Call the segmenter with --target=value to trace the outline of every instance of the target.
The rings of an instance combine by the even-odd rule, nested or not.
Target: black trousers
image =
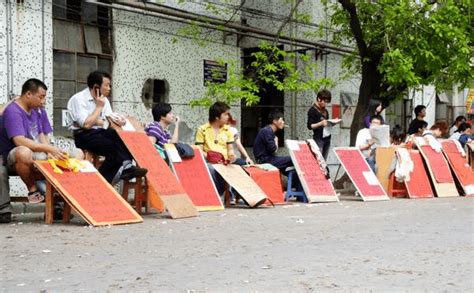
[[[99,169],[99,171],[108,182],[112,182],[115,175],[126,160],[131,160],[132,156],[117,133],[114,129],[104,129],[99,129],[79,130],[74,132],[74,138],[76,147],[86,150],[105,157],[105,160]]]
[[[318,139],[313,137],[313,138],[318,146],[325,160],[327,160],[327,159],[329,152],[331,140],[331,136],[329,136],[324,138]]]

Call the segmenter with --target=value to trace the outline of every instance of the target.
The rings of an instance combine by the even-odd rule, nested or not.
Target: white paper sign
[[[390,146],[390,129],[389,125],[379,125],[381,126],[376,126],[370,127],[370,133],[373,140],[374,138],[376,146],[386,147]]]
[[[80,172],[86,173],[91,172],[98,172],[98,170],[94,167],[90,161],[86,160],[82,160],[81,162],[83,163],[85,167],[80,169]]]
[[[299,141],[293,140],[286,140],[286,144],[289,150],[297,151],[301,150],[300,149],[298,142]]]
[[[379,185],[379,182],[375,174],[371,171],[364,171],[363,174],[366,180],[369,185]]]

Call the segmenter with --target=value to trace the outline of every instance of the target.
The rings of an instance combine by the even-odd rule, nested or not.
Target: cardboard
[[[381,185],[388,194],[389,179],[390,175],[390,168],[395,155],[395,147],[377,147],[375,155],[376,157],[377,173],[377,177]]]
[[[258,167],[258,165],[252,166],[244,167],[244,169],[255,182],[264,192],[273,204],[286,204],[284,197],[283,191],[283,187],[281,182],[281,178],[280,171],[276,168],[273,170],[266,170]],[[269,204],[268,200],[266,204]]]
[[[349,177],[354,184],[363,201],[390,200],[383,188],[378,181],[375,175],[371,170],[370,167],[359,149],[354,147],[341,147],[333,149],[336,156],[341,163]]]
[[[201,150],[197,147],[193,145],[194,154],[195,154],[193,158],[174,160],[171,165],[174,173],[193,203],[199,211],[223,210],[224,208],[208,169]],[[166,144],[165,149],[169,158],[173,157],[172,153],[177,152],[176,147],[172,144]]]
[[[434,197],[434,193],[432,189],[428,175],[424,165],[423,160],[419,151],[415,150],[409,150],[410,157],[413,162],[414,167],[413,171],[410,175],[410,181],[405,180],[404,182],[407,189],[409,199],[410,198],[430,198]]]
[[[236,165],[232,164],[228,165],[218,164],[212,164],[215,169],[231,187],[235,189],[243,199],[247,202],[250,207],[256,207],[261,204],[262,204],[267,200],[267,196],[261,188],[257,185],[253,179],[248,176],[241,166]]]
[[[455,141],[451,140],[446,140],[442,142],[443,152],[450,166],[454,173],[457,180],[462,188],[464,192],[465,196],[474,196],[474,172],[467,162],[466,157],[464,157],[458,148]]]
[[[75,173],[71,171],[65,171],[61,174],[55,173],[51,165],[46,161],[36,161],[35,164],[39,171],[43,174],[45,178],[58,192],[63,199],[89,224],[95,226],[135,223],[142,222],[142,218],[115,190],[98,172],[81,172]]]
[[[172,218],[178,218],[193,217],[198,215],[198,211],[187,194],[174,175],[164,160],[160,156],[147,136],[144,132],[136,132],[120,131],[119,135],[139,166],[148,169],[146,176],[148,187],[148,199],[152,207],[156,208],[157,210],[162,211],[164,206],[168,210]]]
[[[444,157],[442,152],[436,152],[431,146],[427,144],[423,144],[423,140],[417,139],[415,142],[427,166],[431,180],[436,192],[436,196],[441,197],[450,197],[459,196],[459,194],[454,183],[454,179],[451,174],[451,171]]]
[[[312,152],[306,141],[286,140],[286,144],[293,147],[288,147],[290,155],[303,188],[309,203],[320,202],[329,202],[338,201],[338,198],[330,179],[326,178],[326,175],[321,171],[320,163]],[[312,139],[313,145],[314,147],[318,148]]]

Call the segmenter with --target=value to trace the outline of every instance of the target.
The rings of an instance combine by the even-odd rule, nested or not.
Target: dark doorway
[[[259,103],[253,106],[246,106],[244,102],[241,105],[241,122],[242,142],[245,147],[252,147],[256,136],[259,130],[263,127],[269,124],[268,117],[269,113],[274,110],[284,111],[284,92],[276,89],[272,84],[263,83],[259,85],[259,94],[260,99]],[[250,55],[261,50],[258,48],[249,48],[243,50],[243,65],[246,70],[247,74],[251,74],[252,70],[251,63],[256,59]],[[277,132],[277,134],[279,141],[279,145],[283,147],[284,141],[284,130]]]

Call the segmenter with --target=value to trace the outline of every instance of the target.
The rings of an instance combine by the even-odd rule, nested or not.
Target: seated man
[[[370,131],[370,128],[364,128],[358,131],[358,135],[357,133],[355,147],[359,148],[366,159],[372,171],[376,173],[375,151],[376,147],[375,142],[372,138]],[[382,122],[382,118],[378,115],[373,115],[370,119],[370,127],[379,126]]]
[[[179,123],[180,119],[171,112],[172,110],[170,104],[166,103],[158,103],[153,107],[152,112],[153,117],[154,121],[148,125],[145,129],[146,134],[152,142],[162,148],[163,148],[165,143],[177,143],[179,134]],[[173,123],[175,123],[175,126],[172,137],[167,128]]]
[[[211,163],[218,163],[216,162],[209,162],[209,156],[208,152],[214,152],[221,156],[222,159],[233,164],[245,165],[245,161],[240,158],[236,158],[233,148],[233,135],[229,128],[228,121],[229,119],[230,107],[226,104],[222,102],[215,102],[209,109],[208,123],[205,124],[199,127],[196,134],[195,144],[203,151],[207,161],[209,170],[217,189],[218,193],[221,194],[224,192],[224,186],[222,178],[216,172]]]
[[[70,98],[67,107],[69,113],[68,126],[73,132],[75,143],[77,147],[105,157],[105,160],[99,169],[99,171],[109,183],[113,184],[117,183],[120,179],[131,179],[137,177],[144,176],[148,170],[142,168],[138,168],[132,165],[132,157],[117,133],[115,129],[120,129],[125,123],[125,121],[114,121],[111,116],[113,115],[109,101],[107,97],[110,93],[111,87],[111,76],[106,72],[96,71],[89,74],[87,81],[88,87]],[[106,122],[110,124],[106,128]]]
[[[46,96],[47,87],[43,82],[37,79],[29,79],[23,84],[21,96],[9,104],[5,109],[2,116],[3,127],[0,130],[0,152],[3,158],[3,163],[7,168],[8,174],[18,174],[28,189],[28,199],[30,203],[38,203],[43,201],[44,197],[39,191],[35,185],[35,181],[38,177],[33,164],[35,159],[47,159],[47,156],[56,159],[66,159],[65,152],[57,147],[50,145],[46,137],[48,129],[45,130],[42,118],[42,112],[39,108],[43,107]]]
[[[253,150],[257,163],[261,164],[268,163],[274,166],[280,170],[283,174],[287,174],[286,168],[293,166],[293,164],[290,156],[276,156],[275,154],[278,149],[278,137],[274,134],[278,131],[284,129],[284,118],[283,113],[278,111],[274,111],[269,114],[268,120],[269,119],[270,124],[262,128],[258,133],[255,139]]]

